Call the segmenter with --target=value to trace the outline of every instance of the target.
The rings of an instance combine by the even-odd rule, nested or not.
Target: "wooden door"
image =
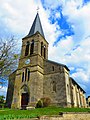
[[[22,93],[21,101],[21,105],[22,109],[26,109],[27,104],[28,106],[29,97],[28,93]]]

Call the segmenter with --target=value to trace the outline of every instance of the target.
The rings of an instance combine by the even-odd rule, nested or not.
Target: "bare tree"
[[[9,74],[15,70],[17,66],[17,64],[16,64],[18,59],[18,55],[16,47],[17,45],[15,40],[14,37],[12,37],[8,40],[4,40],[0,39],[0,80],[1,78],[0,84],[3,84],[4,83],[3,78],[5,78],[9,76]]]

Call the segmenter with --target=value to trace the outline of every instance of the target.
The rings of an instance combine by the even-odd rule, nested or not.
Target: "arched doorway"
[[[29,101],[29,93],[27,85],[23,85],[25,86],[22,86],[21,91],[21,107],[22,109],[26,109],[27,106]]]

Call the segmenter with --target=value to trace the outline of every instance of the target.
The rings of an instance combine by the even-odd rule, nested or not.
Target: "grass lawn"
[[[12,120],[16,118],[16,119],[25,118],[33,118],[38,117],[44,115],[59,115],[59,112],[90,112],[90,109],[88,108],[67,108],[53,107],[47,107],[45,108],[38,108],[31,110],[19,110],[5,109],[0,109],[0,120],[7,120],[11,119]]]

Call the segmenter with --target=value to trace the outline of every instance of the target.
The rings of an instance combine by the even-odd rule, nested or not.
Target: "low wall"
[[[68,112],[70,113],[65,113],[55,116],[56,115],[52,116],[44,116],[40,117],[40,120],[90,120],[90,113],[72,113]]]

